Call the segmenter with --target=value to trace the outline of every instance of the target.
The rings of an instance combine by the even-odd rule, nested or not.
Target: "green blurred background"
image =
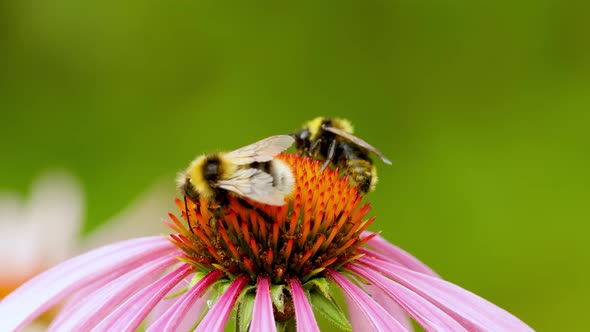
[[[590,87],[590,6],[573,1],[377,1],[276,3],[272,1],[227,2],[207,1],[27,1],[0,1],[0,189],[27,194],[33,179],[46,169],[61,167],[79,176],[87,193],[87,232],[120,211],[157,179],[170,178],[170,197],[174,192],[174,175],[199,153],[224,149],[232,149],[273,134],[292,132],[307,120],[318,115],[348,117],[355,125],[357,134],[381,149],[394,162],[391,168],[379,162],[380,186],[368,198],[378,219],[372,230],[383,230],[384,236],[429,264],[444,277],[500,305],[540,331],[576,331],[584,328],[580,318],[587,313],[589,258],[588,234]]]

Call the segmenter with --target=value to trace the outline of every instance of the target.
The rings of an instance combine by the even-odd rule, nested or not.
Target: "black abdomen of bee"
[[[341,156],[340,163],[345,165],[344,172],[358,188],[359,192],[365,194],[370,191],[374,190],[377,180],[376,168],[372,161],[368,155],[368,151],[358,146],[342,141],[339,145]]]
[[[364,194],[370,191],[374,188],[376,178],[375,169],[374,165],[370,161],[362,159],[354,159],[346,161],[346,165],[345,172],[348,177],[352,180],[353,184],[356,184],[359,191]]]

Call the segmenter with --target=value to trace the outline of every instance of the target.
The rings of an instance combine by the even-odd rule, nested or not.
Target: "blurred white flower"
[[[83,238],[80,234],[84,220],[85,198],[79,181],[67,172],[53,171],[44,174],[33,183],[29,200],[24,200],[15,193],[0,192],[0,249],[3,254],[0,258],[0,265],[3,271],[0,275],[0,299],[32,277],[49,268],[81,252],[123,239],[165,233],[167,227],[159,220],[154,220],[154,216],[166,216],[168,211],[173,210],[173,202],[168,198],[173,195],[174,185],[163,181],[158,182],[141,195],[120,213]],[[44,323],[28,326],[27,331],[46,330]]]
[[[4,253],[11,253],[0,256],[0,263],[5,268],[0,277],[0,284],[2,288],[22,282],[45,269],[69,257],[75,253],[77,239],[82,222],[82,212],[84,208],[83,193],[77,180],[66,173],[60,172],[55,172],[44,175],[33,184],[30,200],[26,201],[21,200],[16,194],[8,193],[0,193],[0,250]]]

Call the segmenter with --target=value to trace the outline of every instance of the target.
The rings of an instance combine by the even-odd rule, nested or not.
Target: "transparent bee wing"
[[[273,179],[271,175],[263,171],[252,168],[238,170],[228,179],[218,181],[218,187],[235,193],[242,196],[264,204],[280,206],[285,204],[284,195],[277,189],[273,187]]]
[[[376,154],[381,160],[387,164],[392,165],[391,161],[384,156],[380,151],[365,141],[360,138],[353,135],[343,130],[336,128],[327,126],[322,129],[331,132],[337,135],[341,136],[362,147]]]
[[[288,135],[276,135],[264,139],[247,146],[241,148],[225,154],[224,157],[228,159],[233,163],[239,165],[248,164],[254,162],[266,162],[272,160],[276,155],[290,147],[294,142],[294,138]]]

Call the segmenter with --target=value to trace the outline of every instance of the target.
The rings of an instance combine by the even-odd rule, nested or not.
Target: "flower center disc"
[[[369,204],[360,205],[362,198],[355,187],[351,187],[346,177],[340,177],[338,170],[327,169],[321,172],[321,162],[295,155],[284,154],[279,157],[291,167],[296,182],[294,190],[283,206],[269,206],[243,198],[230,195],[227,207],[201,198],[199,202],[187,201],[191,228],[188,227],[185,203],[177,198],[176,202],[182,213],[184,224],[175,215],[170,215],[172,222],[168,225],[179,234],[170,235],[171,239],[187,255],[181,259],[205,271],[220,269],[230,276],[249,275],[253,282],[258,275],[269,275],[274,284],[283,284],[286,276],[296,277],[304,283],[329,267],[338,267],[358,257],[357,248],[370,238],[360,239],[360,235],[372,222],[375,218],[364,219],[370,210]]]

